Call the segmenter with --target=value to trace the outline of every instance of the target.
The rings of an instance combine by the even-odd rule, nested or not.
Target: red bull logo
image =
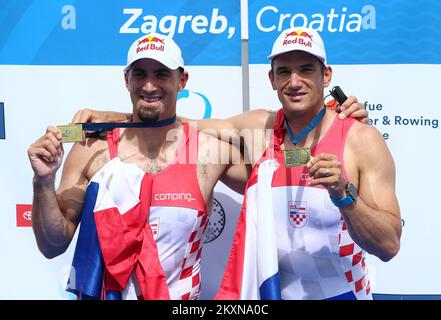
[[[153,43],[158,43],[165,44],[164,40],[154,36],[148,36],[143,39],[139,41],[138,46],[142,44]]]
[[[300,29],[298,29],[286,34],[285,39],[289,37],[302,37],[307,38],[312,41],[312,35]]]
[[[157,37],[153,36],[146,36],[146,37],[139,41],[137,47],[136,53],[138,53],[147,50],[151,50],[164,51],[165,43],[164,39],[161,39]]]
[[[283,45],[295,44],[297,43],[308,47],[312,47],[312,43],[313,37],[312,35],[300,29],[298,29],[293,31],[286,34],[285,36],[285,40],[283,41]],[[287,38],[292,38],[290,37],[294,37],[294,39],[289,39]]]

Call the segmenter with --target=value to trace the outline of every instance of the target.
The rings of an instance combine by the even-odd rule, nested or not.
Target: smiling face
[[[188,78],[188,74],[186,71],[172,70],[155,60],[151,59],[140,59],[132,64],[131,68],[125,73],[125,78],[126,86],[129,92],[133,106],[134,121],[153,122],[171,117],[176,114],[176,105],[178,93],[184,88]]]
[[[323,91],[330,83],[332,75],[332,69],[329,67],[324,67],[318,59],[312,55],[301,51],[293,51],[276,56],[273,60],[272,68],[269,72],[269,76],[273,89],[277,91],[278,97],[283,107],[288,113],[295,112],[315,111],[323,108]]]

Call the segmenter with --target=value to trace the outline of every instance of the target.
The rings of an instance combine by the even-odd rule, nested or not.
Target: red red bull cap
[[[170,69],[175,70],[180,67],[184,67],[184,63],[181,51],[179,47],[171,37],[156,33],[151,33],[142,36],[133,42],[128,52],[127,65],[124,71],[128,71],[131,65],[136,61],[140,59],[147,58],[153,59],[161,63]]]
[[[323,41],[318,32],[310,28],[302,27],[295,27],[282,31],[274,43],[272,49],[271,54],[267,57],[271,60],[278,55],[288,52],[299,50],[309,53],[315,56],[326,65],[326,54],[324,45]]]

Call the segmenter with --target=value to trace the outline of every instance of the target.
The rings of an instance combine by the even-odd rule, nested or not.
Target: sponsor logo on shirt
[[[160,218],[152,218],[154,219],[150,219],[150,226],[152,231],[153,237],[154,240],[156,241],[159,236],[159,230]]]
[[[305,226],[307,222],[308,218],[307,211],[307,202],[305,201],[288,201],[288,218],[291,225],[296,228],[301,228]]]
[[[155,194],[154,199],[158,201],[173,201],[184,200],[188,202],[191,202],[196,200],[192,195],[191,193],[157,193],[159,194]]]

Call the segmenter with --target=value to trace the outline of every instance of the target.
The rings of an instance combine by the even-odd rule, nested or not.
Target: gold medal
[[[310,160],[311,158],[311,150],[308,148],[300,148],[298,149],[284,150],[284,157],[285,167],[305,166]]]
[[[56,127],[61,131],[62,135],[62,138],[61,143],[78,142],[83,141],[83,137],[82,124],[73,124],[69,125],[60,125]]]

